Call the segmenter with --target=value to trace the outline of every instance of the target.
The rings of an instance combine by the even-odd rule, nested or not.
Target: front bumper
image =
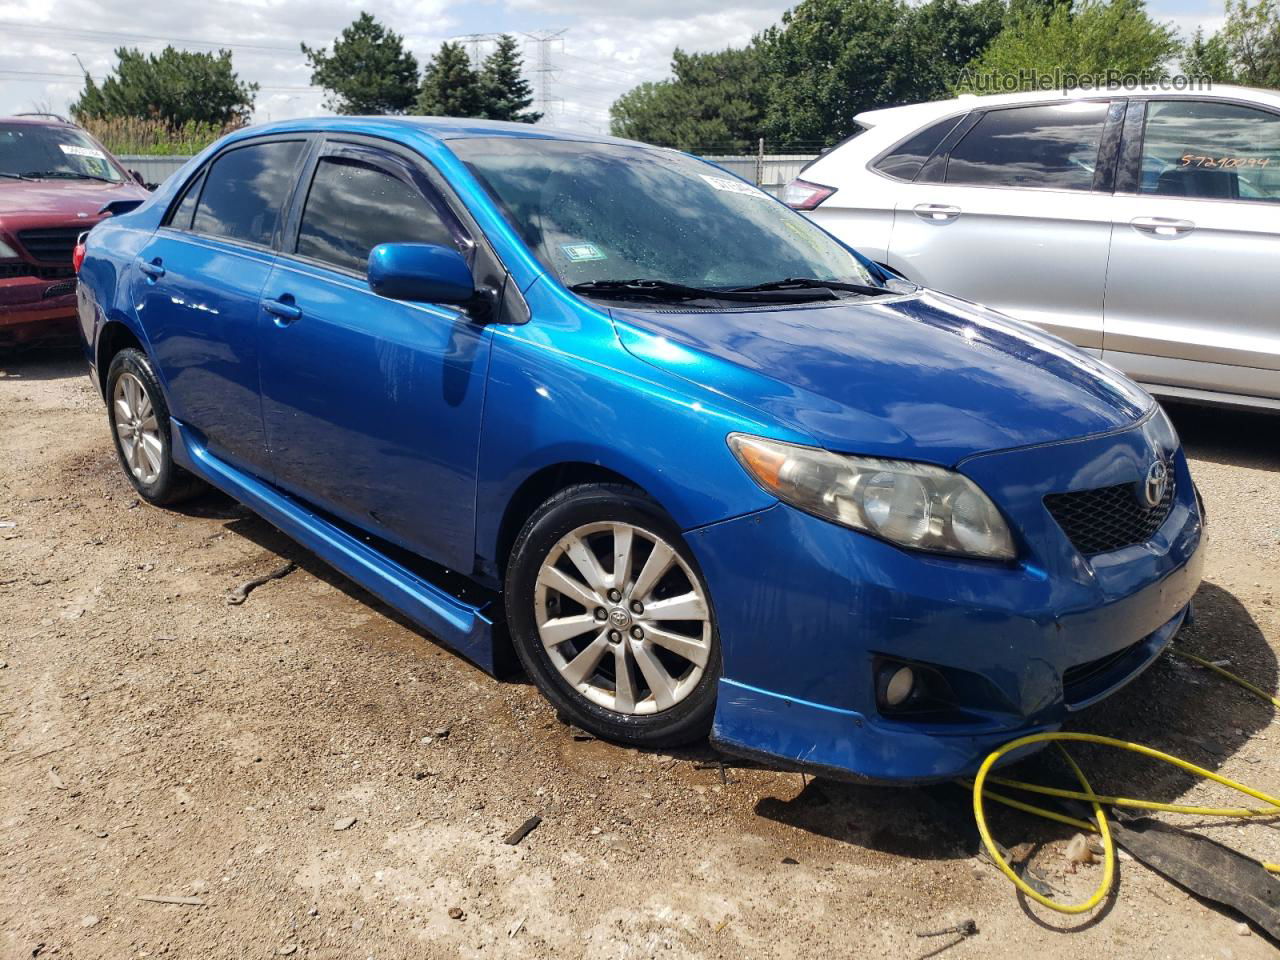
[[[712,739],[729,752],[764,758],[779,765],[855,778],[899,782],[941,780],[973,773],[989,751],[1021,734],[1057,729],[1069,714],[1112,694],[1153,662],[1180,628],[1202,575],[1202,523],[1184,457],[1177,456],[1178,496],[1168,517],[1151,542],[1087,560],[1075,552],[1039,502],[1044,491],[1023,478],[1029,468],[1045,476],[1044,489],[1052,489],[1059,467],[1082,487],[1106,484],[1129,451],[1137,463],[1141,438],[1112,436],[1059,445],[1067,449],[1014,452],[965,469],[1033,539],[1016,565],[959,560],[911,553],[781,505],[688,533],[715,603],[724,661]],[[888,716],[877,707],[875,666],[880,656],[929,666],[947,675],[962,703],[952,716],[915,718]],[[1090,478],[1083,464],[1111,473]]]
[[[74,278],[46,279],[35,277],[13,277],[0,279],[0,345],[40,341],[72,341],[76,336],[76,282]]]

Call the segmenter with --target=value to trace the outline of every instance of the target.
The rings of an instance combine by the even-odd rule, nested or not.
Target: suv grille
[[[1080,554],[1090,555],[1108,552],[1149,541],[1168,516],[1175,496],[1176,483],[1172,470],[1163,498],[1155,507],[1148,507],[1139,500],[1136,483],[1127,483],[1084,491],[1045,495],[1044,502],[1046,507]]]
[[[81,227],[24,230],[17,233],[17,238],[33,259],[49,263],[70,264],[75,245],[80,234],[88,229],[88,225]]]
[[[73,277],[74,273],[72,266],[39,266],[23,262],[0,262],[0,279],[4,279],[16,277],[35,277],[49,280]]]

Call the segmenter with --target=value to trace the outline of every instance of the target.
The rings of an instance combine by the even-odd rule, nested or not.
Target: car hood
[[[56,220],[95,219],[104,205],[115,200],[146,199],[150,193],[136,183],[107,184],[94,181],[19,181],[0,178],[0,215],[6,228],[14,229]]]
[[[949,466],[972,454],[1058,441],[1108,431],[1132,424],[1149,410],[1153,401],[1142,389],[1118,372],[1054,336],[970,302],[925,290],[905,297],[775,309],[716,312],[683,310],[613,310],[624,348],[652,364],[754,406],[830,450],[921,460]]]

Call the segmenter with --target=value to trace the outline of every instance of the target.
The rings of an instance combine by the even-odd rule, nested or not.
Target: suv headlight
[[[990,559],[1011,559],[1016,555],[1007,524],[985,493],[969,479],[954,471],[915,462],[836,454],[824,450],[736,433],[727,438],[734,455],[758,484],[780,499],[806,512],[912,549]]]
[[[20,257],[19,253],[2,239],[0,239],[0,259],[15,259]]]

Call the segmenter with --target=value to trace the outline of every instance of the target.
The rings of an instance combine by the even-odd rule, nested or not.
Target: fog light
[[[903,666],[893,671],[884,688],[883,699],[885,706],[894,707],[902,705],[912,694],[915,683],[914,671],[909,667]]]

